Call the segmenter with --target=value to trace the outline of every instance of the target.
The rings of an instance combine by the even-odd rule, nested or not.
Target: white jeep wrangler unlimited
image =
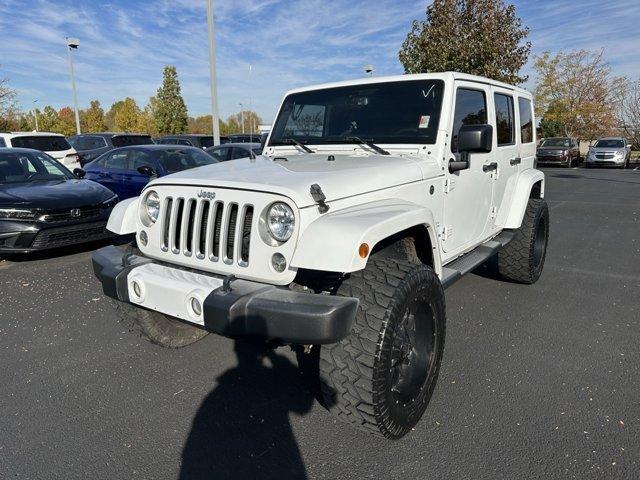
[[[549,217],[544,195],[544,175],[534,168],[536,139],[531,95],[524,90],[484,78],[449,72],[356,80],[293,90],[286,94],[261,157],[224,162],[152,180],[139,197],[119,203],[113,211],[107,227],[117,234],[135,234],[137,247],[125,252],[113,246],[93,253],[94,270],[108,296],[114,298],[121,316],[156,344],[173,347],[185,346],[212,332],[233,338],[259,338],[276,344],[300,346],[319,355],[319,378],[323,403],[345,421],[395,440],[410,431],[425,411],[437,379],[445,338],[445,288],[497,253],[499,273],[509,281],[535,283],[542,271],[548,239]]]

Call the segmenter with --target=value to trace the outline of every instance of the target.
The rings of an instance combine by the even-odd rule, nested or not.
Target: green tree
[[[88,109],[80,111],[80,115],[82,131],[88,133],[102,132],[106,130],[105,120],[104,112],[99,101],[97,100],[92,100]]]
[[[56,121],[53,127],[53,131],[68,136],[74,135],[76,132],[75,118],[74,111],[69,107],[64,107],[59,110]]]
[[[516,15],[516,11],[514,5],[507,5],[501,0],[434,0],[426,9],[426,19],[421,21],[415,20],[399,52],[399,59],[407,73],[416,73],[446,71],[454,71],[483,76],[513,84],[524,83],[528,77],[519,74],[520,70],[527,62],[532,44],[526,40],[529,30]]]
[[[539,125],[541,137],[544,138],[556,137],[565,135],[565,125],[560,121],[556,120],[543,116],[540,121]]]
[[[117,103],[114,113],[114,126],[116,130],[126,132],[132,132],[136,131],[140,123],[141,112],[134,99],[130,97],[126,97],[123,101]]]
[[[146,104],[139,117],[139,122],[137,130],[141,132],[147,133],[152,136],[158,136],[158,131],[156,127],[154,114],[157,107],[157,100],[155,96],[149,98],[148,104]]]
[[[110,109],[106,112],[104,118],[106,129],[110,131],[116,131],[115,120],[115,116],[117,111],[121,108],[124,103],[124,100],[119,100],[111,105]]]
[[[230,133],[241,133],[243,130],[242,125],[243,120],[244,122],[244,133],[256,133],[260,130],[258,128],[262,121],[261,117],[254,111],[249,110],[245,110],[232,115],[228,118],[227,123],[233,123],[234,128],[237,125],[238,130]]]
[[[157,105],[154,114],[155,122],[159,133],[164,134],[175,134],[187,132],[188,122],[188,118],[187,109],[183,98],[181,94],[181,89],[176,69],[174,66],[165,66],[163,74],[163,82],[156,95],[157,101]]]
[[[52,106],[46,105],[42,112],[38,114],[38,118],[39,130],[46,132],[54,131],[58,120],[58,113]]]
[[[592,52],[584,50],[561,52],[555,55],[545,52],[535,59],[534,66],[536,73],[536,81],[534,90],[535,102],[538,110],[547,120],[559,122],[564,125],[564,135],[589,140],[615,132],[617,120],[611,109],[619,95],[619,79],[612,76],[610,65],[603,59],[603,52]]]

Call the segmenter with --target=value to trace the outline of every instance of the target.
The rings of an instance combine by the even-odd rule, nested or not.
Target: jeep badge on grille
[[[198,198],[203,198],[207,199],[212,200],[215,198],[215,192],[209,192],[202,190],[200,190],[197,194]]]

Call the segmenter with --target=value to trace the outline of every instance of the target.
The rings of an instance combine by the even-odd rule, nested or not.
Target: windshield
[[[211,164],[217,163],[217,160],[210,155],[201,150],[194,148],[186,149],[169,149],[158,152],[156,157],[159,162],[167,173],[174,173],[188,169]]]
[[[11,183],[20,183],[40,181],[63,180],[74,178],[72,174],[65,168],[46,154],[37,152],[14,152],[0,153],[0,184]]]
[[[542,141],[540,145],[542,147],[570,147],[570,139],[568,138],[550,138]]]
[[[269,145],[282,145],[290,143],[287,139],[295,139],[306,144],[352,143],[355,136],[376,143],[405,144],[433,144],[436,140],[441,107],[444,83],[438,80],[417,80],[339,87],[292,94],[286,97],[273,129]]]
[[[70,145],[64,137],[60,136],[20,136],[11,138],[12,146],[16,148],[29,148],[44,151],[63,151],[71,149]]]
[[[134,145],[141,145],[154,144],[150,136],[142,135],[119,135],[112,137],[113,147],[118,147]]]
[[[612,139],[601,139],[603,140],[598,140],[595,145],[596,148],[624,148],[625,146],[623,141],[622,140]]]

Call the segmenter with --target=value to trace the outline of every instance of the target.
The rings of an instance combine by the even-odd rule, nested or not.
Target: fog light
[[[272,257],[272,266],[274,270],[280,273],[284,271],[285,270],[287,266],[285,257],[281,254],[279,253],[275,253]]]
[[[132,283],[133,292],[137,298],[141,298],[142,294],[142,290],[141,287],[138,282],[134,280]]]
[[[202,312],[202,305],[199,299],[193,296],[190,300],[190,305],[193,312],[197,317],[201,316]]]
[[[139,235],[139,237],[140,241],[143,246],[146,246],[148,242],[148,236],[146,232],[147,231],[142,230]]]

